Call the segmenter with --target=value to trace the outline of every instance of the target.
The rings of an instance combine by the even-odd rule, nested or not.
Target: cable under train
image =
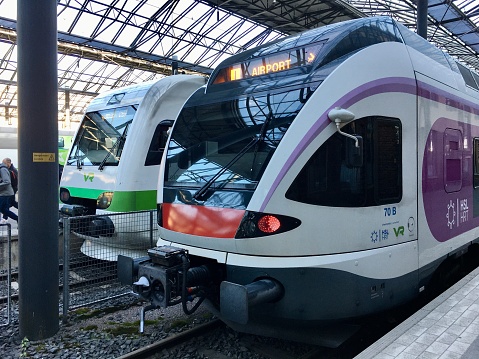
[[[88,256],[105,260],[116,260],[118,253],[135,257],[146,255],[146,250],[154,245],[150,232],[144,224],[150,222],[148,210],[156,209],[158,174],[161,160],[170,129],[184,102],[196,90],[205,84],[205,77],[201,76],[181,74],[107,91],[97,96],[89,105],[77,132],[63,169],[60,185],[60,212],[64,215],[82,218],[72,223],[74,233],[84,240],[81,249]],[[123,216],[105,216],[109,214],[135,212],[140,211],[137,215],[128,217],[128,224]],[[158,236],[154,225],[154,239]],[[157,221],[155,213],[153,222]]]
[[[159,241],[150,251],[148,257],[135,260],[119,256],[119,279],[133,285],[134,292],[152,303],[141,312],[141,324],[146,310],[179,304],[189,314],[203,302],[226,324],[239,331],[336,347],[350,333],[345,329],[333,330],[353,319],[390,309],[410,301],[429,289],[432,277],[444,261],[477,246],[479,231],[479,76],[401,24],[388,17],[372,17],[333,24],[288,37],[238,54],[222,62],[213,72],[206,86],[196,91],[184,105],[172,129],[164,164],[161,168],[158,195]],[[333,340],[335,334],[344,336]]]

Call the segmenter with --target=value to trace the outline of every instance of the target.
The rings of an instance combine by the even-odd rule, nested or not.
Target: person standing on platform
[[[0,212],[5,216],[12,218],[18,222],[18,216],[10,210],[12,197],[15,195],[13,188],[11,184],[11,179],[10,172],[8,166],[5,164],[6,160],[5,158],[0,165]],[[6,223],[6,221],[3,217],[1,223]]]
[[[16,194],[18,190],[18,171],[13,164],[10,158],[6,158],[2,161],[8,168],[10,173],[10,177],[11,183],[14,193],[14,194],[11,199],[10,206],[10,207],[14,206],[17,210],[18,208],[18,203],[16,200]],[[2,217],[6,220],[8,219],[8,216],[3,215],[5,216]]]

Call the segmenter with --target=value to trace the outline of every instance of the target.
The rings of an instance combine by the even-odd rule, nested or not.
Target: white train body
[[[479,76],[458,64],[421,38],[389,18],[380,17],[363,19],[327,26],[287,38],[235,56],[222,63],[213,73],[205,90],[198,91],[187,101],[172,130],[165,166],[161,168],[158,195],[160,226],[159,248],[151,251],[152,260],[168,246],[187,251],[180,255],[188,258],[191,267],[208,266],[211,277],[201,294],[226,324],[241,331],[325,344],[318,333],[310,330],[314,325],[335,323],[381,311],[407,302],[427,288],[433,273],[447,257],[464,251],[477,241],[479,234],[479,207],[475,205],[479,199],[479,118]],[[162,276],[159,264],[148,263],[139,269],[139,276],[147,279],[150,284]],[[140,293],[148,286],[144,280],[136,283],[135,290]],[[463,76],[470,76],[467,86]]]
[[[60,184],[60,210],[81,215],[99,215],[149,210],[156,210],[156,196],[159,168],[169,129],[187,98],[206,81],[202,76],[176,75],[157,80],[108,91],[99,95],[90,104],[76,134],[75,139],[64,167]],[[102,259],[116,258],[119,253],[136,256],[145,254],[147,248],[151,247],[151,234],[147,227],[150,222],[149,213],[144,212],[126,219],[121,216],[90,218],[88,223],[82,223],[74,229],[76,234],[86,239],[81,249],[87,255]],[[140,239],[136,233],[143,233]]]
[[[18,129],[15,127],[0,127],[0,158],[5,158],[7,157],[11,159],[13,164],[17,167],[18,161]],[[58,152],[58,159],[60,164],[63,165],[67,152],[71,145],[71,140],[76,130],[59,129]]]

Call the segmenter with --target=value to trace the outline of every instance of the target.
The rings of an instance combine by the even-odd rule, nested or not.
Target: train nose
[[[241,285],[225,281],[221,282],[220,289],[220,308],[221,314],[225,319],[233,321],[240,324],[247,324],[249,317],[249,307],[265,303],[269,303],[277,301],[283,297],[284,291],[284,287],[276,280],[269,278],[264,278],[245,285]]]

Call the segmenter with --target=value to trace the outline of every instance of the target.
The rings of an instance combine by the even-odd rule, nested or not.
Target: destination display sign
[[[274,53],[258,58],[256,58],[246,62],[240,63],[221,69],[214,80],[213,84],[228,82],[264,75],[283,71],[299,67],[311,65],[314,61],[323,43],[305,47],[293,49],[289,51]]]

